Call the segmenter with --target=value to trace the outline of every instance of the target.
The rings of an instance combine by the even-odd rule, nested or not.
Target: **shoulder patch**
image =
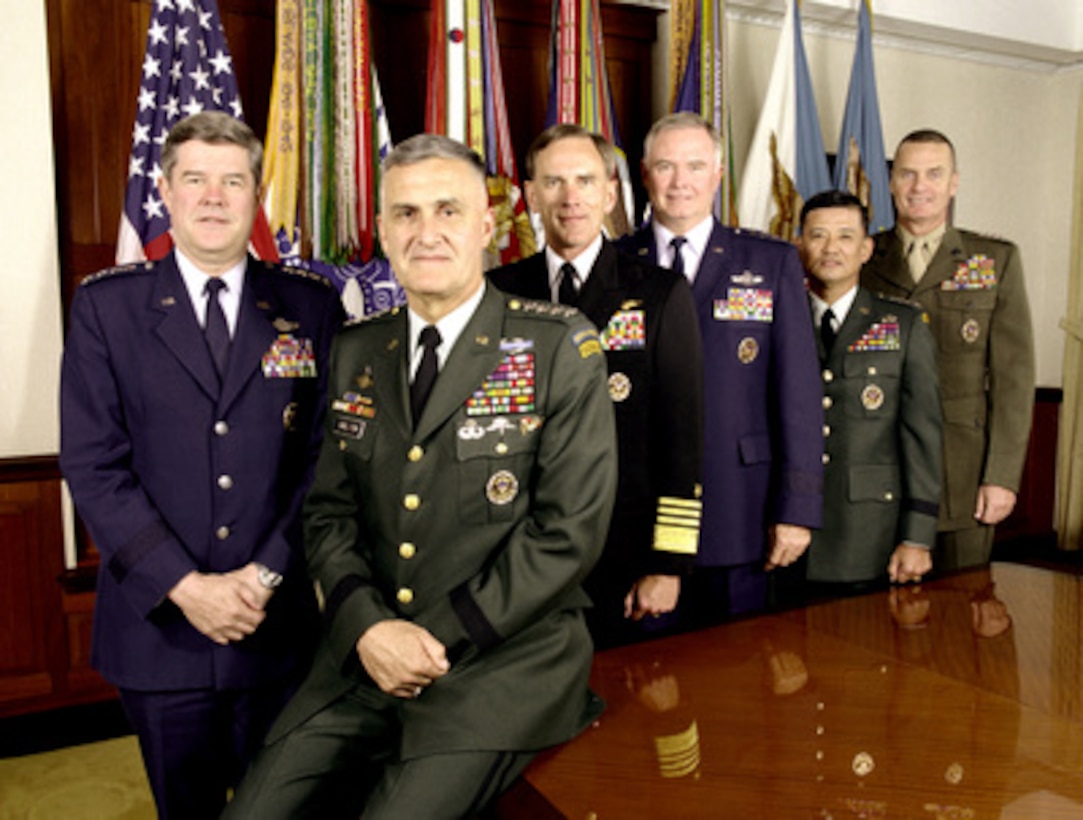
[[[598,332],[593,328],[584,328],[572,334],[571,341],[578,351],[581,358],[586,359],[593,355],[602,355],[603,352]]]
[[[96,272],[85,277],[80,281],[80,287],[91,285],[97,282],[112,278],[119,276],[150,272],[154,267],[154,262],[146,261],[107,268]]]

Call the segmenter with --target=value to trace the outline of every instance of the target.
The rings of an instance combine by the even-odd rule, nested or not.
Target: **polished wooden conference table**
[[[984,570],[734,622],[701,631],[598,653],[591,684],[609,705],[599,721],[571,743],[542,754],[500,803],[501,818],[678,818],[877,818],[1066,820],[1083,816],[1083,578],[1043,569],[1000,563]]]

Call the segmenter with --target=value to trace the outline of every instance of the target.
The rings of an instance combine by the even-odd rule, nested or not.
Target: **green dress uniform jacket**
[[[813,531],[807,566],[808,580],[826,582],[869,581],[885,577],[893,550],[904,541],[931,547],[935,542],[941,478],[941,406],[936,372],[935,343],[920,310],[899,301],[878,297],[860,287],[827,359],[817,338],[823,368],[825,473],[824,528]]]
[[[1019,249],[1007,241],[949,227],[919,284],[914,285],[898,235],[893,230],[877,234],[875,253],[862,271],[862,285],[875,292],[919,302],[930,316],[930,326],[937,343],[944,423],[943,444],[944,478],[939,521],[939,531],[954,531],[980,526],[973,517],[979,484],[991,484],[1018,491],[1029,439],[1035,386],[1033,338]]]
[[[602,702],[587,688],[593,648],[580,610],[590,602],[579,585],[601,553],[617,485],[614,415],[605,385],[605,363],[595,330],[583,316],[563,307],[518,300],[489,287],[444,364],[415,430],[410,420],[407,312],[399,308],[344,328],[332,348],[326,437],[304,514],[308,567],[325,595],[326,633],[311,674],[269,735],[269,744],[351,689],[364,699],[399,703],[400,760],[456,751],[534,750],[568,740],[598,715]],[[381,694],[358,661],[356,642],[370,626],[388,619],[407,619],[429,630],[447,649],[452,669],[412,701]]]

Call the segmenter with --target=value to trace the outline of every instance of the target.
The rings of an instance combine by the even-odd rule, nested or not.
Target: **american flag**
[[[243,120],[242,107],[231,58],[215,0],[155,0],[147,37],[138,96],[124,207],[121,218],[116,257],[118,264],[163,258],[172,248],[169,216],[156,188],[162,174],[160,163],[161,152],[167,133],[180,119],[203,111],[220,110]]]

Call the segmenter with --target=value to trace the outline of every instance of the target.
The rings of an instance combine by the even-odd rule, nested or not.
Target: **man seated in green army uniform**
[[[325,633],[310,676],[279,718],[225,818],[455,818],[475,816],[511,783],[537,750],[568,740],[591,723],[602,707],[587,685],[593,650],[581,609],[590,603],[580,584],[602,551],[617,486],[615,425],[598,333],[575,309],[514,298],[484,283],[481,257],[494,229],[482,162],[473,151],[446,137],[422,134],[398,145],[385,161],[378,233],[409,304],[343,329],[331,351],[326,437],[304,513],[307,566],[325,595]]]
[[[920,580],[931,568],[930,550],[935,542],[941,475],[941,412],[934,343],[922,310],[901,301],[876,296],[858,285],[862,266],[874,249],[868,233],[868,212],[859,200],[846,192],[828,191],[815,195],[803,206],[798,249],[808,277],[813,324],[817,328],[824,396],[824,526],[814,533],[804,566],[808,582],[857,584],[886,580],[902,583]]]

